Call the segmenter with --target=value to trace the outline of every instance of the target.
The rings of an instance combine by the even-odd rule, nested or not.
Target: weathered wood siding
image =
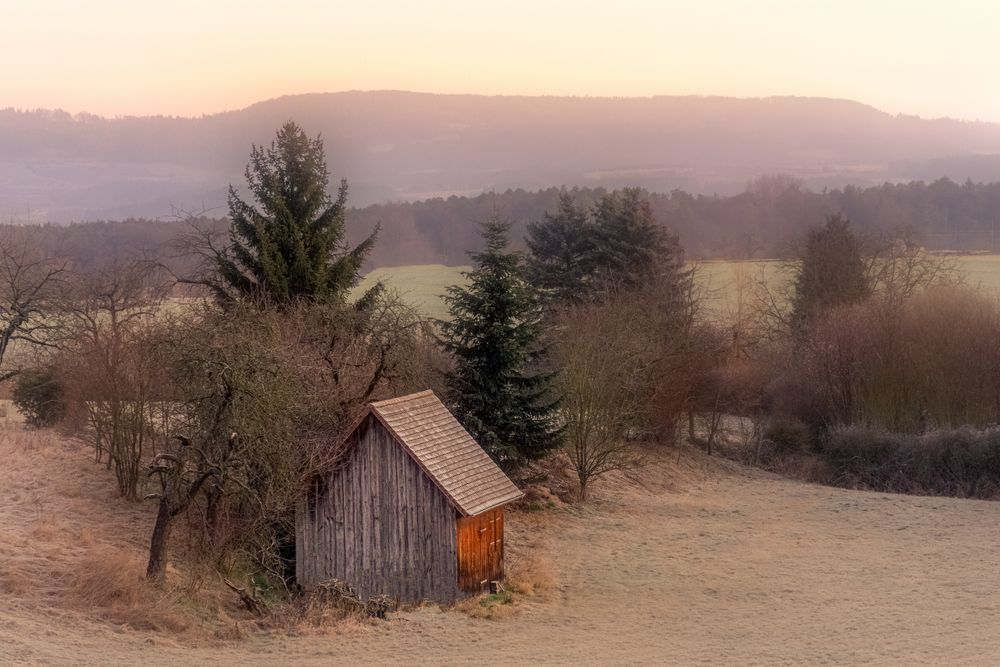
[[[474,592],[487,590],[489,581],[503,579],[504,523],[504,514],[502,506],[474,516],[459,518],[457,526],[458,552],[459,586],[463,591]]]
[[[348,583],[364,598],[377,594],[386,594],[405,602],[416,602],[421,600],[452,601],[459,596],[456,550],[456,511],[443,494],[376,418],[369,416],[352,434],[344,463],[337,471],[317,483],[310,498],[301,504],[297,513],[296,548],[297,579],[306,589],[334,576]]]

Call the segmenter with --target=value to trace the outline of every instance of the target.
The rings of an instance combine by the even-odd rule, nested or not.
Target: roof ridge
[[[427,390],[389,399],[386,399],[381,401],[371,402],[370,406],[376,409],[414,400],[420,398],[424,398],[428,396],[434,396],[434,392],[428,388]]]

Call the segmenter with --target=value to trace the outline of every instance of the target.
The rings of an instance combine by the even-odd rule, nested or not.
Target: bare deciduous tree
[[[54,346],[61,337],[62,331],[57,315],[59,298],[69,268],[67,260],[49,255],[37,247],[24,229],[13,227],[0,228],[0,381],[10,379],[20,371],[20,365],[12,362],[11,355],[19,345],[40,346]]]
[[[866,242],[866,274],[873,293],[891,306],[898,306],[917,293],[931,288],[957,284],[961,282],[961,276],[954,261],[947,257],[933,255],[904,235],[899,235]]]
[[[556,382],[561,398],[559,412],[565,426],[564,446],[578,479],[581,499],[586,499],[589,486],[593,480],[611,471],[626,469],[638,463],[638,456],[629,442],[629,432],[639,422],[646,396],[641,395],[645,388],[646,362],[634,349],[640,334],[635,329],[638,323],[627,314],[628,307],[615,298],[601,303],[593,302],[567,307],[559,316],[557,329],[559,333],[553,356],[560,369]]]
[[[166,573],[168,545],[175,519],[185,512],[198,495],[205,483],[220,474],[219,468],[208,461],[203,451],[193,446],[185,436],[179,436],[180,444],[176,454],[158,453],[149,466],[148,475],[159,477],[160,492],[147,495],[147,499],[158,499],[158,510],[151,539],[146,578],[161,583]],[[232,434],[230,440],[235,440],[236,434]]]

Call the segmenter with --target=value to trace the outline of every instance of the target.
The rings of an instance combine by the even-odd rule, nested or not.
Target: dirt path
[[[259,637],[223,645],[187,647],[163,637],[87,623],[49,611],[0,605],[0,663],[105,664],[428,664],[581,664],[994,664],[1000,661],[1000,503],[862,493],[809,485],[737,471],[688,482],[682,491],[665,491],[663,483],[621,484],[620,491],[581,513],[562,511],[543,520],[549,525],[551,556],[558,572],[559,589],[548,603],[529,604],[519,616],[501,621],[475,620],[457,612],[428,608],[397,615],[391,621],[326,637]],[[510,541],[531,528],[515,517]],[[11,508],[0,504],[0,521]]]

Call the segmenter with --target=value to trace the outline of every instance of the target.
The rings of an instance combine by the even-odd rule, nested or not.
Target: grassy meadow
[[[433,264],[378,268],[367,274],[357,290],[365,290],[380,279],[388,288],[397,290],[404,299],[428,317],[444,318],[448,315],[443,296],[447,285],[465,284],[462,272],[470,270],[468,266],[448,266]],[[735,311],[739,301],[739,284],[758,280],[777,281],[781,279],[780,263],[772,260],[754,261],[705,261],[697,264],[697,277],[704,303],[709,310],[723,317]],[[968,284],[1000,296],[1000,253],[979,255],[957,256],[953,258]]]
[[[382,268],[375,269],[367,274],[355,291],[361,293],[372,286],[378,281],[382,281],[389,289],[396,290],[405,301],[420,311],[422,315],[439,319],[447,317],[447,307],[443,299],[446,290],[446,286],[464,284],[465,280],[461,273],[472,268],[467,266],[446,266],[438,264],[416,265]]]

